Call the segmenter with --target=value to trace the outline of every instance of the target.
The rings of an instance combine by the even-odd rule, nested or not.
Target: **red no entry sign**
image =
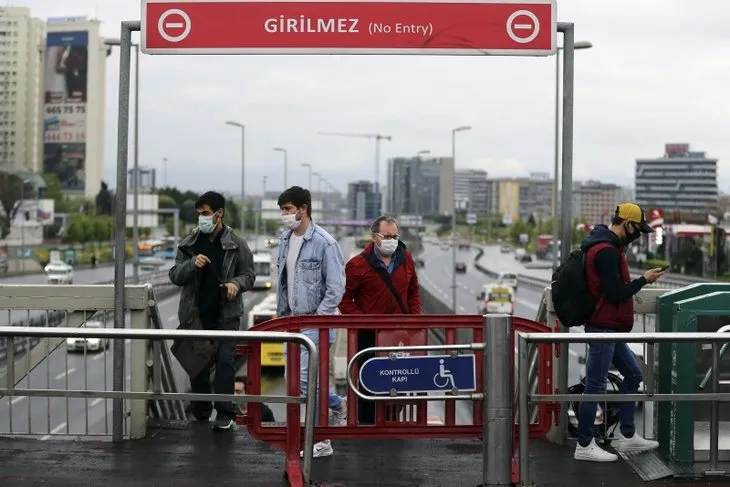
[[[151,54],[396,54],[542,56],[554,54],[556,46],[556,0],[535,0],[523,1],[507,0],[455,1],[451,3],[417,0],[382,2],[353,0],[317,1],[165,0],[142,0],[142,51]]]

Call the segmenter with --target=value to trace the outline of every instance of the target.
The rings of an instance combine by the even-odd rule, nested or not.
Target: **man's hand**
[[[660,268],[654,268],[645,272],[644,277],[648,283],[652,283],[659,279],[664,273],[664,271]]]
[[[209,258],[207,256],[200,254],[199,254],[195,256],[195,260],[194,261],[196,268],[201,269],[211,262]]]
[[[237,285],[235,283],[229,282],[225,284],[225,286],[227,290],[227,297],[229,300],[233,300],[238,294],[239,289]]]

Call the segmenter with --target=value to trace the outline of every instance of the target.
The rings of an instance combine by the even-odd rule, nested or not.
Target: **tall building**
[[[487,172],[483,170],[471,169],[457,169],[455,175],[455,190],[457,206],[457,210],[472,213],[483,214],[488,212],[488,207]]]
[[[552,199],[553,181],[548,173],[531,173],[529,178],[523,178],[519,179],[520,192],[519,199],[519,216],[526,220],[531,216],[537,219],[549,218],[552,214]]]
[[[574,190],[574,210],[573,217],[579,217],[583,219],[589,224],[610,224],[616,205],[624,199],[625,193],[624,189],[615,184],[609,183],[602,183],[598,181],[587,181]]]
[[[387,196],[389,213],[398,215],[407,214],[415,214],[424,216],[438,214],[440,210],[439,205],[441,199],[447,199],[441,197],[440,190],[443,183],[441,176],[442,172],[449,172],[441,167],[447,165],[440,159],[432,159],[426,160],[418,157],[404,158],[400,157],[389,159],[388,166]]]
[[[376,193],[373,189],[373,182],[364,180],[348,183],[347,202],[348,218],[355,220],[375,220],[381,213],[381,193]]]
[[[664,156],[657,158],[636,160],[635,187],[637,203],[646,209],[653,208],[698,213],[706,212],[716,203],[718,196],[717,171],[717,159],[706,157],[705,152],[690,151],[689,144],[666,144]]]
[[[42,56],[44,48],[45,24],[42,20],[31,17],[30,9],[25,7],[0,7],[0,170],[12,172],[25,171],[37,172],[40,167],[39,141],[41,132],[41,107],[40,98],[41,88]]]
[[[92,198],[99,192],[104,160],[104,130],[106,47],[99,33],[100,22],[83,17],[48,19],[45,45],[42,96],[43,108],[43,172],[58,175],[63,193]]]

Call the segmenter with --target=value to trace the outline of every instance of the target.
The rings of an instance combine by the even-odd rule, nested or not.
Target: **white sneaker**
[[[342,400],[341,407],[337,410],[332,411],[333,420],[333,426],[346,426],[347,422],[347,403],[345,397]]]
[[[611,446],[618,452],[643,452],[655,450],[659,447],[659,442],[652,440],[647,440],[637,433],[636,433],[630,438],[624,437],[617,426],[612,436]]]
[[[585,447],[581,446],[580,443],[577,443],[574,455],[574,460],[588,461],[606,463],[614,462],[618,460],[617,455],[611,453],[601,448],[596,444],[595,439],[592,439],[590,444]]]
[[[313,449],[313,458],[316,458],[330,456],[333,454],[333,449],[330,440],[323,440],[325,441],[315,443]],[[300,457],[303,457],[303,451],[300,451]]]

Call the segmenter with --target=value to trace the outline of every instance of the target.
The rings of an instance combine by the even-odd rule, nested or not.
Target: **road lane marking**
[[[104,401],[104,398],[98,398],[96,399],[90,403],[90,407],[93,407],[99,404]]]
[[[94,361],[98,360],[104,357],[105,355],[105,353],[103,352],[99,353],[98,353],[93,356],[92,359]]]
[[[18,396],[11,400],[11,404],[14,405],[20,402],[21,402],[27,398],[26,396]]]
[[[45,441],[51,438],[51,436],[56,434],[60,432],[66,428],[67,424],[66,422],[63,422],[57,426],[52,430],[51,430],[50,434],[42,436],[40,441]]]
[[[68,375],[69,375],[75,372],[76,370],[75,368],[71,368],[55,376],[55,380],[60,380]]]

